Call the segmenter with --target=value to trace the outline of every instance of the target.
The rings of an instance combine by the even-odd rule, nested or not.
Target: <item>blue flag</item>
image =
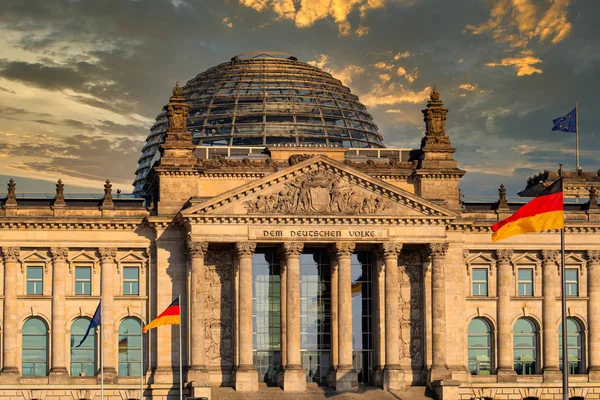
[[[75,348],[80,347],[87,338],[91,329],[97,327],[101,325],[101,302],[100,300],[99,304],[89,325],[84,336],[81,341]]]
[[[575,133],[576,131],[577,121],[576,108],[571,111],[565,116],[553,120],[554,126],[551,131],[562,131],[566,132]]]

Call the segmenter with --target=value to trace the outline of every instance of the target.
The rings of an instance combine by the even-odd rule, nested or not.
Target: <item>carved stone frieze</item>
[[[253,160],[246,158],[239,160],[233,160],[222,158],[218,159],[210,160],[197,159],[196,166],[200,168],[211,169],[217,169],[222,170],[223,168],[227,168],[245,170],[248,168],[260,168],[277,171],[279,167],[287,167],[287,164],[274,162],[270,157],[264,160]]]
[[[448,249],[448,243],[431,243],[429,244],[429,248],[430,256],[433,258],[441,258],[445,257]]]
[[[20,248],[18,247],[3,247],[2,250],[2,254],[4,258],[5,262],[18,262],[19,260],[20,252]]]
[[[381,249],[385,258],[392,257],[398,257],[402,249],[403,245],[403,244],[395,242],[385,242],[381,244]]]
[[[558,265],[560,257],[560,252],[556,250],[543,250],[541,251],[543,263],[546,264],[553,264]]]
[[[421,370],[423,367],[423,356],[424,340],[423,324],[424,320],[422,283],[423,277],[423,272],[420,257],[416,255],[412,256],[409,255],[405,260],[406,262],[399,266],[398,276],[399,294],[400,328],[399,335],[400,357],[400,364],[409,369],[416,370]]]
[[[205,312],[205,350],[206,364],[214,366],[233,365],[234,343],[234,301],[235,297],[233,289],[233,262],[231,253],[227,251],[207,251],[205,258],[205,267],[204,271],[205,285],[205,302],[204,306]]]
[[[588,250],[587,253],[587,257],[589,260],[591,264],[600,264],[600,250]]]
[[[100,258],[102,262],[115,262],[115,261],[117,250],[116,248],[99,248],[98,251],[100,255]]]
[[[249,214],[263,213],[278,214],[317,214],[321,213],[334,214],[374,214],[382,212],[389,208],[391,204],[388,200],[378,195],[364,193],[339,176],[330,171],[319,169],[293,179],[285,183],[283,189],[270,194],[262,194],[253,199],[245,202],[246,208]]]
[[[69,252],[69,248],[59,248],[55,247],[50,249],[50,252],[52,256],[52,261],[55,262],[67,262]]]
[[[282,250],[283,248],[283,254],[284,254],[286,258],[291,257],[299,257],[302,252],[304,245],[303,243],[293,242],[284,242],[283,245]]]
[[[235,245],[236,252],[239,258],[240,257],[251,257],[254,253],[256,249],[256,243],[252,242],[237,242]]]
[[[499,263],[510,263],[512,260],[514,254],[514,250],[501,249],[503,250],[497,250],[496,253],[496,257]]]
[[[350,257],[354,253],[355,247],[355,243],[349,242],[339,242],[335,243],[335,251],[338,258],[345,257]]]
[[[208,243],[206,242],[200,242],[189,240],[186,242],[186,246],[188,257],[191,258],[204,257],[208,249]]]

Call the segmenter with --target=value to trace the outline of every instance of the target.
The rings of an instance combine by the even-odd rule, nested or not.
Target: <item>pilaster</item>
[[[589,298],[588,305],[588,321],[589,343],[589,364],[588,369],[590,382],[596,382],[600,381],[600,250],[587,250],[587,257],[589,261],[587,268],[588,272],[588,294]]]
[[[68,275],[68,268],[67,261],[69,248],[51,248],[50,250],[52,257],[53,268],[52,293],[52,316],[51,320],[52,328],[52,367],[49,373],[49,383],[68,383],[68,378],[69,374],[66,365],[66,357],[70,348],[65,341],[65,332],[66,322],[65,318],[66,310],[66,305],[65,300]]]
[[[334,249],[330,249],[329,255],[331,270],[331,350],[331,364],[327,379],[329,386],[335,387],[335,373],[338,363],[338,286],[338,262],[337,255]]]
[[[20,252],[20,247],[2,247],[2,253],[4,260],[4,303],[3,340],[3,367],[0,376],[0,382],[4,384],[18,383],[20,374],[17,364],[17,342],[18,338],[17,329],[17,284],[16,286]]]
[[[497,293],[498,297],[497,310],[497,319],[499,338],[512,338],[512,315],[510,309],[511,288],[513,287],[513,278],[512,259],[514,254],[513,250],[502,249],[496,251],[498,277],[497,275]],[[497,372],[499,382],[516,382],[517,376],[514,370],[513,361],[513,344],[512,340],[503,339],[498,341],[498,365]]]
[[[114,296],[114,283],[116,267],[115,259],[117,251],[117,248],[99,248],[98,251],[100,255],[101,263],[101,288],[102,306],[103,310],[102,315],[102,335],[104,374],[104,379],[105,383],[116,383],[117,377],[117,373],[116,368],[117,360],[115,352],[116,346],[116,341],[114,337],[114,330],[115,324],[113,300]],[[102,376],[98,373],[98,380]]]
[[[543,361],[543,366],[542,371],[545,382],[560,382],[562,379],[562,374],[559,369],[558,346],[558,334],[556,324],[559,315],[556,302],[558,283],[558,268],[560,257],[560,252],[555,250],[542,250],[542,270],[543,274],[542,285],[543,302],[542,307]]]
[[[430,382],[433,382],[446,379],[450,377],[450,372],[446,363],[446,324],[445,301],[445,283],[444,279],[445,259],[448,248],[448,243],[429,243],[429,250],[432,262],[432,354],[432,366],[430,372]]]

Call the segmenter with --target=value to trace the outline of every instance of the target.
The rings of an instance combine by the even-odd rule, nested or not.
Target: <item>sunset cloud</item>
[[[493,62],[488,63],[485,65],[492,67],[502,66],[506,66],[514,68],[517,72],[517,76],[523,76],[537,74],[542,74],[543,72],[541,68],[536,67],[536,65],[542,63],[541,59],[531,55],[526,54],[522,54],[519,56],[503,58],[499,63]]]
[[[478,84],[464,83],[458,86],[460,87],[457,88],[467,91],[475,91],[479,89]]]

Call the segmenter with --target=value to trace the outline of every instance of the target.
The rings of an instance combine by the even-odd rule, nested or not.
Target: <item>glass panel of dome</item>
[[[206,123],[206,126],[210,126],[226,124],[231,124],[233,120],[231,117],[217,118],[215,118],[209,117]]]
[[[261,136],[259,137],[250,137],[246,138],[242,137],[234,137],[233,140],[233,146],[255,146],[262,145],[263,143],[263,137]]]
[[[229,104],[233,105],[235,102],[235,97],[215,97],[212,104],[215,105]]]
[[[363,126],[359,121],[348,119],[347,118],[346,122],[350,128],[361,129],[363,129]]]
[[[270,112],[268,111],[274,112],[272,111],[279,112],[288,113],[288,114],[292,112],[292,103],[266,103],[265,106],[265,111]]]
[[[343,118],[342,120],[341,118],[336,119],[324,117],[325,125],[329,126],[333,126],[346,127],[346,125]]]
[[[336,104],[334,100],[329,98],[325,98],[319,97],[318,99],[320,104],[324,106],[335,107],[336,107]]]
[[[285,88],[268,88],[270,89],[266,89],[266,95],[269,96],[277,96],[286,95],[289,93],[289,89]]]
[[[267,102],[284,102],[291,103],[292,99],[289,97],[273,96],[269,96],[265,98]]]
[[[240,114],[259,113],[263,114],[262,113],[264,109],[262,102],[261,103],[251,104],[238,104],[236,109],[236,113],[239,117]]]
[[[250,123],[262,123],[263,121],[263,115],[241,115],[237,114],[235,120],[235,124]]]
[[[239,96],[258,96],[262,94],[262,90],[260,89],[240,89]]]
[[[326,144],[326,140],[325,138],[315,137],[304,137],[300,136],[299,138],[299,142],[301,143],[320,144]]]
[[[312,91],[307,89],[293,89],[293,93],[296,95],[312,96]]]
[[[233,104],[231,107],[221,107],[211,108],[210,111],[210,115],[218,115],[233,114],[234,108]]]
[[[285,125],[281,124],[283,125],[266,125],[266,132],[269,133],[290,133],[295,134],[295,126],[293,125]]]
[[[293,123],[294,119],[292,115],[267,115],[266,118],[266,122],[269,123]]]
[[[318,117],[313,117],[300,115],[296,115],[296,122],[299,124],[321,125],[323,124],[322,118]]]
[[[350,130],[350,131],[352,138],[357,139],[361,139],[366,140],[366,134],[363,132],[354,130]]]
[[[298,131],[300,135],[304,134],[319,135],[325,135],[324,128],[316,126],[298,126]]]
[[[239,134],[262,133],[263,131],[264,125],[262,124],[243,124],[239,125],[237,124],[233,126],[234,130],[234,134]]]
[[[227,135],[231,134],[231,132],[232,128],[231,125],[229,125],[225,126],[207,127],[205,131],[205,135],[210,136],[223,135]]]
[[[349,133],[347,129],[327,127],[327,131],[329,136],[345,137],[349,137]]]
[[[205,139],[202,143],[202,145],[217,146],[224,146],[228,145],[228,141],[227,140],[219,139],[215,140],[209,139]]]
[[[342,114],[340,110],[339,109],[329,108],[323,108],[322,111],[323,115],[329,117],[329,116],[338,117],[342,117]]]
[[[356,140],[353,141],[354,147],[359,148],[367,148],[371,147],[369,143],[367,142],[360,141]]]
[[[274,136],[276,137],[267,137],[266,140],[266,145],[287,143],[296,144],[296,137],[278,137]]]

